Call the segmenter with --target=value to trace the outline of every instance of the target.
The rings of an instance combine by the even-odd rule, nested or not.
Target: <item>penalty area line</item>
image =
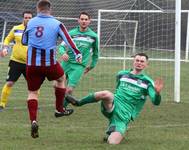
[[[184,124],[181,123],[179,124],[168,124],[158,125],[154,125],[140,126],[133,126],[135,125],[128,127],[131,128],[167,128],[180,127],[185,127],[189,126],[189,123],[182,123]]]

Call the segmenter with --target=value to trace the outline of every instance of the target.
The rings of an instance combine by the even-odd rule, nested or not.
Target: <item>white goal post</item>
[[[186,45],[185,56],[185,60],[188,61],[189,57],[189,10],[182,10],[182,13],[187,13],[187,28],[186,32],[187,30],[186,35]]]

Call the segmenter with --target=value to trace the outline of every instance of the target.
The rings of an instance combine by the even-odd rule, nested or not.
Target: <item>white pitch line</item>
[[[138,126],[132,125],[128,127],[129,129],[136,128],[167,128],[182,127],[189,127],[189,123],[182,123],[184,124],[180,123],[182,124],[171,124],[155,125],[145,125],[143,124],[142,126]],[[104,128],[104,127],[88,126],[80,126],[82,127],[76,126],[67,126],[63,128],[72,129],[86,129],[84,128],[99,129]],[[12,108],[7,108],[5,109],[12,110],[20,110],[27,109],[27,107],[14,107]],[[48,104],[50,105],[42,105],[38,108],[40,109],[41,108],[51,107],[55,105],[52,104]],[[1,126],[5,125],[6,126],[8,125],[6,124],[1,123]],[[28,124],[23,125],[26,126],[28,126]]]
[[[27,109],[27,106],[17,106],[13,107],[15,106],[9,106],[11,107],[6,107],[5,110],[23,110]],[[42,108],[51,107],[55,106],[52,104],[48,104],[46,105],[39,105],[39,109]],[[182,102],[178,103],[172,102],[174,103],[167,103],[172,105],[179,104],[177,105],[182,104],[189,104],[189,101],[185,102]],[[165,106],[167,105],[162,105],[162,107]]]
[[[181,127],[189,127],[189,124],[173,124],[175,125],[171,124],[168,124],[164,125],[154,125],[140,126],[133,126],[133,125],[127,128],[130,128],[128,129],[137,128],[166,128]],[[69,129],[73,129],[77,128],[80,129],[84,129],[88,128],[91,129],[89,128],[94,129],[101,129],[105,127],[88,126],[80,126],[82,127],[76,126],[67,126],[63,128]]]
[[[166,128],[179,127],[185,127],[189,126],[189,123],[184,123],[182,124],[171,124],[157,125],[151,125],[143,126],[145,125],[141,126],[132,126],[128,128]]]
[[[175,125],[171,124],[168,124],[164,125],[155,125],[139,126],[132,126],[127,129],[138,128],[144,128],[142,129],[147,128],[167,128],[182,127],[189,127],[189,124],[173,124]],[[105,126],[100,127],[92,126],[64,126],[64,129],[87,129],[85,128],[90,129],[103,129],[107,127]],[[27,127],[31,126],[29,125],[31,124],[22,124],[22,126]],[[1,123],[0,127],[1,126],[7,126],[7,123]],[[14,123],[15,126],[19,124],[20,123]],[[47,125],[50,126],[52,125]]]
[[[27,109],[27,106],[18,106],[14,107],[6,107],[5,110],[23,110]],[[39,105],[39,109],[42,108],[44,108],[54,106],[53,104],[49,104],[47,105]]]

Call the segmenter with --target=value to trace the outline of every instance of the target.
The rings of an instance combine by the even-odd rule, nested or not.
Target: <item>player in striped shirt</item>
[[[163,81],[160,79],[156,79],[155,82],[148,76],[142,71],[147,67],[148,63],[148,56],[143,53],[139,53],[134,56],[133,69],[125,70],[120,71],[117,75],[117,85],[114,94],[107,90],[93,93],[83,98],[79,101],[69,95],[67,96],[67,100],[76,106],[81,106],[90,103],[101,101],[101,110],[103,114],[109,121],[107,132],[106,131],[107,137],[106,139],[109,144],[118,144],[121,142],[128,127],[129,122],[137,117],[141,111],[145,103],[148,95],[154,105],[159,105],[161,101],[161,97],[160,92],[163,87]]]
[[[31,19],[28,24],[26,29],[24,32],[22,40],[23,44],[28,45],[27,62],[27,70],[26,74],[29,94],[28,95],[28,101],[27,101],[30,119],[31,121],[31,136],[36,139],[39,135],[38,134],[37,112],[38,106],[38,96],[37,92],[40,87],[45,79],[46,77],[50,81],[55,80],[58,82],[55,86],[55,91],[56,103],[55,101],[56,108],[55,113],[55,117],[59,117],[69,115],[74,111],[71,109],[64,109],[62,105],[66,90],[65,87],[63,78],[64,72],[61,66],[56,60],[56,43],[59,37],[66,42],[66,43],[70,48],[70,50],[74,53],[76,61],[81,62],[81,53],[76,47],[68,33],[67,30],[63,24],[52,16],[51,15],[51,4],[49,0],[40,0],[37,4],[37,16]]]
[[[21,75],[22,73],[25,78],[26,78],[26,62],[27,46],[24,46],[21,41],[22,35],[25,28],[28,22],[32,17],[32,12],[30,11],[24,11],[23,14],[23,20],[22,24],[14,26],[9,33],[5,39],[3,44],[3,48],[1,52],[0,50],[0,54],[3,58],[4,57],[7,55],[10,48],[9,46],[11,42],[15,42],[14,43],[12,50],[8,68],[8,72],[6,81],[7,81],[3,87],[1,94],[0,105],[0,111],[4,109],[5,108],[8,101],[8,98],[11,93],[13,85],[14,85]]]

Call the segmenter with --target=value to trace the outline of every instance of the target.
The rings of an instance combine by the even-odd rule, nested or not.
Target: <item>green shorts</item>
[[[123,136],[124,135],[128,127],[128,125],[131,119],[131,116],[129,112],[125,114],[125,113],[123,114],[122,110],[122,106],[117,102],[116,103],[116,98],[114,98],[114,102],[113,107],[114,107],[112,111],[111,112],[107,112],[105,107],[104,106],[103,102],[101,102],[101,111],[103,115],[107,118],[108,118],[109,122],[109,125],[107,130],[106,133],[109,134],[110,128],[111,130],[113,126],[114,127],[114,131],[120,132]],[[124,115],[124,117],[122,116]]]
[[[83,75],[85,68],[85,67],[79,64],[77,64],[66,62],[62,62],[61,64],[64,70],[65,76],[66,74],[67,82],[68,86],[71,87],[76,87],[76,86],[80,80],[82,75]]]

